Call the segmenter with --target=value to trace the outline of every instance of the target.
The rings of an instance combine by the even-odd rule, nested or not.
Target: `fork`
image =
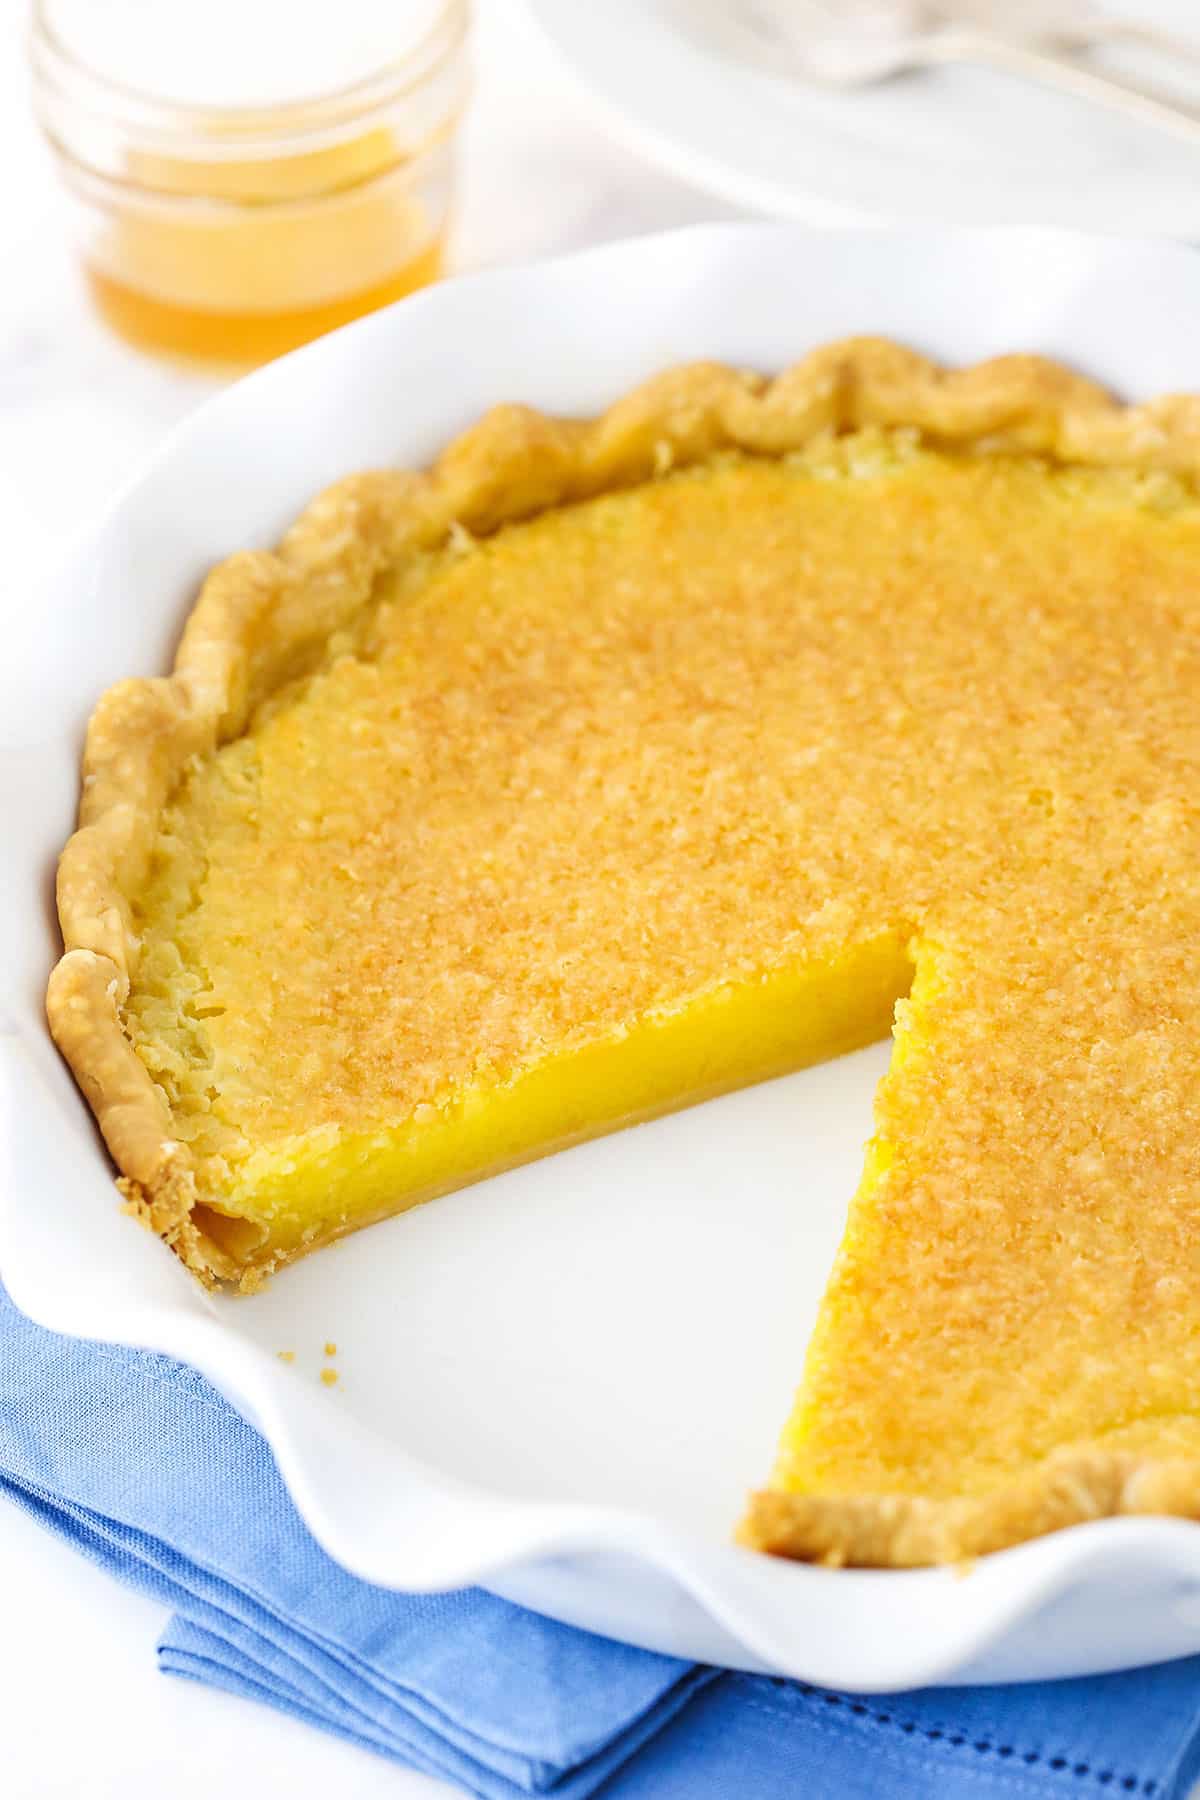
[[[1078,60],[1075,51],[1124,41],[1200,64],[1200,47],[1135,21],[1061,4],[996,4],[991,0],[951,0],[938,6],[890,0],[775,0],[766,9],[804,76],[837,89],[865,86],[925,68],[961,63],[989,66],[1100,105],[1194,142],[1200,141],[1200,107],[1150,84],[1091,67]],[[794,31],[802,12],[821,30]]]

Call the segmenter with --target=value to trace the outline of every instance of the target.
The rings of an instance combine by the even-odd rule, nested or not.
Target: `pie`
[[[432,472],[362,474],[318,498],[274,552],[238,555],[212,573],[187,625],[171,677],[123,682],[102,698],[88,732],[80,826],[62,856],[58,900],[66,950],[49,987],[49,1019],[119,1166],[126,1203],[203,1279],[255,1287],[271,1270],[343,1233],[532,1156],[896,1031],[872,1141],[774,1474],[740,1527],[748,1545],[835,1564],[910,1565],[964,1558],[1100,1514],[1200,1514],[1200,502],[1200,399],[1173,398],[1130,409],[1060,366],[1021,355],[950,373],[889,342],[854,340],[820,349],[775,380],[706,364],[665,372],[589,423],[504,406],[450,446]]]

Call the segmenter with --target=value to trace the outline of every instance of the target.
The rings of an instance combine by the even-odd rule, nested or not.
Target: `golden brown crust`
[[[753,1494],[738,1531],[738,1542],[759,1551],[829,1566],[912,1567],[961,1562],[1075,1525],[1106,1517],[1156,1515],[1200,1519],[1200,1462],[1189,1459],[1153,1459],[1096,1449],[1061,1451],[1026,1473],[979,1497],[938,1500],[904,1496],[817,1496],[765,1490]]]
[[[1017,355],[950,372],[886,340],[854,339],[819,349],[774,380],[708,363],[668,371],[637,389],[593,422],[558,421],[520,407],[501,407],[450,446],[429,474],[382,472],[351,477],[317,498],[274,552],[236,555],[212,572],[188,621],[170,677],[122,682],[101,698],[87,734],[79,824],[61,859],[57,897],[66,953],[51,977],[47,1002],[51,1030],[91,1105],[122,1177],[129,1208],[169,1242],[201,1280],[236,1279],[239,1265],[206,1228],[187,1147],[174,1139],[164,1096],[134,1052],[121,1018],[138,949],[129,903],[145,877],[162,807],[191,759],[240,734],[257,703],[313,661],[326,641],[368,604],[379,572],[444,541],[457,525],[476,535],[559,504],[631,484],[726,449],[781,456],[823,435],[873,425],[913,427],[938,444],[1016,450],[1066,462],[1135,466],[1193,479],[1200,473],[1200,399],[1178,396],[1130,408],[1054,362]],[[1099,1452],[1054,1459],[1027,1478],[980,1500],[822,1499],[771,1492],[755,1496],[741,1535],[760,1549],[829,1562],[903,1565],[965,1557],[1088,1517],[1135,1510],[1200,1514],[1200,1465],[1144,1461]]]

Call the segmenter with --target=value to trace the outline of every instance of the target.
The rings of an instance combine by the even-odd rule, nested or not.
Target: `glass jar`
[[[146,6],[134,0],[34,0],[31,48],[36,110],[70,195],[87,282],[100,313],[122,336],[141,347],[245,365],[270,358],[433,280],[441,270],[452,188],[454,139],[467,93],[467,0],[203,0]]]

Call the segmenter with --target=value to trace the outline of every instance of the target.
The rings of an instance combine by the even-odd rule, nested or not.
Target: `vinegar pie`
[[[66,951],[49,985],[49,1020],[118,1164],[126,1204],[203,1280],[255,1288],[271,1270],[347,1232],[526,1158],[895,1033],[870,1148],[774,1473],[741,1524],[743,1543],[829,1564],[912,1565],[966,1558],[1087,1518],[1130,1512],[1200,1516],[1200,497],[1200,398],[1126,407],[1059,366],[1021,355],[950,373],[889,342],[856,339],[819,350],[773,381],[713,364],[668,370],[589,422],[500,407],[448,448],[432,472],[360,474],[319,497],[274,552],[239,554],[213,571],[187,623],[172,676],[124,681],[101,699],[87,735],[80,827],[63,854],[57,895]]]

